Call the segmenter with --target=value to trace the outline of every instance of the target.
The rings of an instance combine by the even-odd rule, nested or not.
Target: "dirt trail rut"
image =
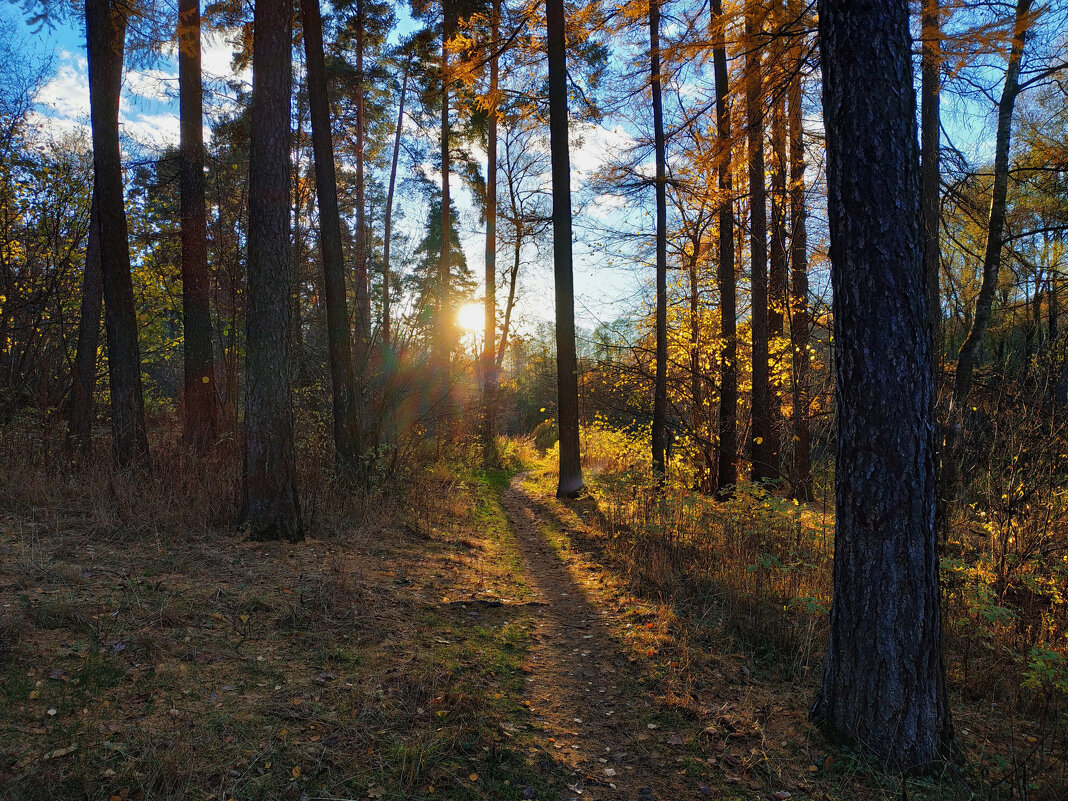
[[[650,704],[624,645],[612,636],[607,625],[608,612],[598,607],[592,587],[597,575],[556,552],[539,529],[545,513],[522,489],[523,476],[517,476],[501,498],[524,559],[527,581],[541,603],[528,666],[527,693],[534,727],[544,734],[543,746],[555,759],[575,771],[575,781],[561,797],[581,799],[633,799],[637,801],[667,801],[693,793],[693,787],[671,781],[680,778],[671,756],[661,757],[657,740],[664,735],[648,724]]]

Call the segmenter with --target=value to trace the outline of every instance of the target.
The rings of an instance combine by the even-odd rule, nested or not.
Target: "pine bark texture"
[[[86,19],[91,118],[94,165],[94,190],[97,198],[100,252],[104,294],[113,439],[113,455],[116,465],[123,468],[144,463],[148,457],[140,363],[124,196],[118,120],[127,15],[125,5],[109,0],[86,0]]]
[[[184,404],[183,433],[186,443],[199,453],[204,453],[213,445],[218,435],[219,417],[217,413],[210,305],[210,281],[207,256],[207,230],[204,170],[203,115],[201,62],[201,22],[199,0],[180,0],[178,12],[178,43],[180,118],[180,199],[183,302],[184,374]]]
[[[717,271],[717,281],[720,298],[721,336],[724,342],[721,357],[718,429],[717,491],[722,495],[730,493],[737,482],[737,349],[734,203],[731,170],[731,116],[724,29],[725,21],[721,0],[711,0],[713,19],[713,53],[716,99],[718,154],[717,188],[719,193],[719,257]]]
[[[578,377],[574,313],[574,287],[572,261],[572,221],[568,132],[565,20],[563,0],[546,0],[549,110],[555,300],[557,358],[559,457],[558,497],[575,497],[583,490],[579,435]]]
[[[651,437],[652,441],[652,466],[659,483],[663,481],[666,470],[667,357],[667,211],[666,188],[666,146],[664,128],[660,70],[661,66],[659,36],[660,17],[658,0],[649,0],[649,16],[651,87],[654,129],[656,230],[655,235],[656,269],[655,346],[655,372],[653,413]]]
[[[836,472],[836,529],[829,639],[823,682],[810,714],[833,737],[861,745],[896,769],[928,766],[944,754],[952,733],[945,688],[935,529],[935,476],[930,338],[924,276],[918,151],[907,4],[904,0],[820,0],[819,18],[824,118],[827,122],[827,166],[838,429]]]
[[[247,268],[245,446],[244,496],[242,518],[254,540],[300,540],[303,535],[296,483],[293,399],[289,367],[291,339],[290,188],[290,100],[292,84],[291,40],[292,0],[256,0],[254,15],[253,76],[249,170],[249,218]]]
[[[333,430],[338,467],[345,471],[354,469],[362,455],[361,430],[346,294],[345,273],[327,80],[324,57],[321,14],[318,0],[302,0],[303,29],[306,55],[307,81],[315,168],[321,256],[323,264],[328,346],[332,389]]]

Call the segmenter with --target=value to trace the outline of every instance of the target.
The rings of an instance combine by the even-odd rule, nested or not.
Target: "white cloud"
[[[615,216],[618,211],[624,208],[624,199],[621,195],[613,194],[598,194],[586,208],[588,214],[598,219],[604,220]]]
[[[50,139],[60,140],[70,135],[83,134],[88,138],[90,131],[88,114],[82,119],[67,118],[50,116],[37,111],[32,111],[27,115],[28,125],[32,128],[43,133]]]
[[[579,138],[579,145],[571,148],[571,169],[583,176],[589,176],[633,146],[635,142],[634,138],[619,125],[611,129],[598,125],[589,124],[580,126],[571,126]]]
[[[216,77],[232,77],[232,64],[234,53],[238,50],[237,31],[225,34],[214,34],[205,36],[202,42],[202,69],[208,75]],[[251,79],[250,70],[242,71],[235,76],[247,82]]]
[[[162,147],[175,144],[178,138],[178,124],[175,99],[168,91],[176,77],[173,72],[157,69],[126,72],[120,110],[120,122],[125,132],[138,142],[155,147]],[[88,132],[90,113],[87,61],[84,55],[64,50],[57,55],[57,68],[55,74],[42,88],[37,97],[38,110],[32,115],[32,123],[46,134],[57,137],[76,132]]]
[[[59,66],[55,74],[42,88],[38,95],[38,104],[46,109],[45,116],[63,119],[70,121],[75,120],[88,119],[90,109],[87,64],[85,57],[63,50],[58,55]]]
[[[176,145],[178,141],[179,127],[178,117],[173,113],[165,112],[157,114],[149,114],[123,115],[121,121],[124,132],[140,143],[162,148],[171,145]]]

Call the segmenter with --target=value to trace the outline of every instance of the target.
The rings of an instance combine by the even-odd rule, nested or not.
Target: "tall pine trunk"
[[[355,206],[354,263],[357,314],[356,319],[356,372],[359,385],[357,389],[361,393],[366,382],[371,336],[370,295],[367,261],[367,243],[365,173],[365,159],[364,155],[366,132],[364,56],[364,0],[355,0],[356,21],[355,42],[356,73],[355,104],[356,125],[355,136]],[[360,420],[361,428],[366,421]]]
[[[717,187],[719,198],[718,227],[719,238],[717,280],[720,302],[720,328],[723,341],[720,376],[720,400],[718,420],[718,453],[716,487],[721,497],[730,494],[737,481],[737,402],[738,398],[736,292],[734,234],[734,203],[731,170],[731,124],[728,77],[725,42],[725,19],[721,0],[711,0],[713,32],[713,53],[716,99],[718,153]]]
[[[578,378],[574,310],[574,289],[572,259],[572,216],[570,190],[570,164],[568,134],[565,16],[563,0],[546,0],[549,112],[552,201],[557,366],[559,455],[558,497],[576,497],[583,489],[579,435]]]
[[[301,0],[307,71],[307,79],[315,168],[321,256],[323,264],[328,346],[333,396],[333,430],[338,467],[349,472],[356,467],[361,456],[361,431],[347,307],[341,224],[338,202],[328,86],[324,60],[322,25],[319,0]]]
[[[930,336],[924,275],[919,169],[907,4],[901,0],[873,0],[861,6],[848,0],[820,0],[819,16],[824,118],[827,130],[827,174],[837,402],[836,521],[829,642],[822,684],[810,714],[830,736],[865,747],[892,768],[908,769],[930,765],[943,756],[952,733],[944,676],[938,566],[934,523],[935,477]]]
[[[405,66],[398,103],[397,121],[394,138],[384,217],[383,240],[383,289],[381,335],[383,346],[388,350],[391,346],[392,337],[391,324],[391,265],[392,215],[397,171],[405,108],[405,103],[412,57],[409,53]]]
[[[100,248],[104,295],[113,437],[113,454],[116,464],[123,468],[145,462],[148,457],[140,363],[124,196],[118,120],[127,15],[126,6],[111,0],[86,0],[86,21],[94,169],[94,193],[97,199]]]
[[[805,178],[805,159],[802,103],[801,48],[799,43],[793,49],[791,65],[794,70],[788,90],[788,107],[790,194],[791,343],[793,356],[792,413],[792,444],[790,466],[791,496],[798,501],[809,502],[813,500],[808,380],[810,360],[808,351],[811,326],[808,304],[808,267]],[[793,24],[797,24],[802,12],[800,0],[790,0],[788,10]]]
[[[183,433],[186,443],[199,453],[207,451],[218,436],[219,422],[215,398],[215,376],[210,307],[210,281],[207,259],[207,232],[204,169],[201,56],[201,26],[199,0],[180,0],[178,12],[180,127],[180,194],[183,306],[184,365],[184,404]]]
[[[484,460],[488,464],[495,460],[497,374],[495,355],[496,331],[496,258],[497,242],[496,229],[497,219],[498,81],[499,58],[497,54],[500,13],[500,0],[494,0],[491,18],[491,50],[487,145],[486,222],[485,259],[485,310],[482,366],[484,405],[483,428],[483,442]]]
[[[249,220],[248,231],[246,337],[245,460],[242,519],[255,540],[283,539],[297,542],[303,535],[296,481],[293,399],[290,372],[291,281],[290,246],[290,101],[292,85],[291,35],[292,0],[256,0],[254,15],[253,77],[249,166]]]
[[[654,132],[655,166],[655,195],[656,217],[655,248],[656,253],[655,366],[654,401],[652,427],[652,465],[659,484],[663,484],[666,472],[667,349],[666,309],[667,305],[667,219],[666,186],[666,148],[661,87],[659,30],[660,20],[658,0],[649,0],[650,65]]]
[[[83,276],[83,287],[80,311],[77,348],[72,374],[72,386],[68,409],[68,430],[72,441],[84,455],[88,455],[91,449],[92,426],[95,414],[94,399],[97,376],[97,360],[101,315],[103,307],[103,284],[101,266],[99,215],[95,190],[91,204],[90,223]]]

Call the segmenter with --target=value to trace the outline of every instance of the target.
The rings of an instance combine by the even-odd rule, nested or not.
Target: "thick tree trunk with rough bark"
[[[923,269],[919,168],[907,3],[902,0],[873,0],[861,6],[848,0],[821,0],[819,14],[824,118],[827,122],[827,173],[832,275],[838,442],[836,468],[836,526],[830,630],[823,681],[810,715],[831,736],[863,746],[895,769],[927,767],[944,755],[952,734],[944,677],[938,567],[934,524],[935,476],[930,336]]]
[[[362,454],[360,409],[358,403],[347,306],[341,223],[338,203],[329,96],[324,58],[321,13],[318,0],[301,0],[307,71],[307,79],[315,168],[321,257],[323,264],[328,346],[333,398],[333,430],[338,467],[345,471],[355,469]]]
[[[291,38],[292,0],[256,0],[254,15],[253,75],[249,169],[249,217],[247,271],[245,430],[245,466],[242,518],[254,540],[301,540],[303,534],[296,482],[293,399],[289,367],[291,338],[290,189],[290,98],[292,86]]]
[[[730,104],[724,28],[725,20],[721,0],[711,0],[714,32],[713,51],[719,156],[717,187],[719,194],[719,255],[717,277],[720,305],[721,336],[724,343],[721,357],[718,438],[719,444],[716,485],[720,495],[729,495],[737,481],[737,351],[736,292],[733,197],[733,184],[731,174],[731,129]]]
[[[769,367],[767,215],[765,180],[762,51],[760,43],[760,11],[755,0],[748,0],[745,9],[746,76],[745,96],[750,210],[751,320],[752,342],[752,369],[751,480],[757,482],[775,476],[775,450],[772,430]]]
[[[655,234],[656,268],[655,349],[655,374],[652,428],[652,466],[658,482],[662,483],[666,472],[667,349],[667,212],[666,189],[666,146],[664,130],[661,84],[659,31],[660,19],[658,0],[649,0],[650,66],[654,132],[656,230]]]
[[[558,497],[574,497],[582,492],[583,482],[580,455],[578,391],[578,372],[574,312],[574,289],[572,259],[572,217],[570,187],[566,60],[565,15],[563,0],[546,0],[549,112],[552,199],[558,402],[559,456]]]
[[[68,428],[71,439],[83,454],[87,455],[91,448],[92,425],[94,417],[94,399],[97,375],[97,360],[101,315],[103,308],[103,284],[101,264],[99,217],[96,194],[94,190],[90,214],[90,222],[83,277],[83,287],[80,311],[77,348],[72,374],[72,386],[68,409]]]
[[[790,157],[790,196],[791,342],[793,355],[792,442],[790,466],[791,496],[798,501],[809,502],[813,500],[811,469],[811,442],[809,412],[808,374],[810,361],[808,352],[811,323],[808,306],[808,268],[805,175],[805,159],[802,104],[801,63],[801,49],[798,45],[794,50],[792,63],[795,68],[788,90],[788,118]],[[797,20],[801,14],[800,0],[790,0],[789,8],[790,18]]]
[[[500,0],[494,0],[491,18],[491,48],[490,75],[487,144],[486,223],[485,256],[485,309],[482,366],[484,411],[483,420],[483,444],[484,460],[488,465],[495,460],[497,374],[495,355],[496,333],[496,261],[497,239],[496,233],[497,215],[497,164],[498,126],[497,103],[499,58],[497,54],[500,13]]]
[[[94,163],[94,188],[97,201],[107,340],[113,438],[113,456],[118,467],[134,466],[147,461],[148,453],[140,364],[124,197],[118,120],[127,13],[125,6],[109,0],[86,0],[86,18],[91,116]]]
[[[205,453],[217,439],[219,419],[215,398],[215,377],[210,308],[210,281],[207,259],[207,233],[204,168],[201,57],[201,26],[199,0],[180,0],[178,12],[180,127],[180,200],[183,297],[184,375],[184,408],[183,433],[186,443],[199,453]]]

